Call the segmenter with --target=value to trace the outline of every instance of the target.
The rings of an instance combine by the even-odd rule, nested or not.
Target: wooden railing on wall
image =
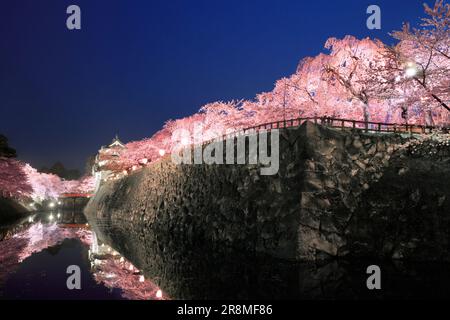
[[[446,133],[450,132],[450,128],[446,127],[429,126],[408,124],[398,124],[356,120],[327,117],[306,117],[304,118],[299,118],[272,122],[246,128],[242,130],[238,130],[238,132],[247,133],[253,131],[288,128],[298,126],[307,121],[312,121],[312,122],[330,127],[344,129],[349,129],[362,130],[368,132],[381,132],[404,133],[408,133],[423,134],[430,133],[433,131],[438,131]]]

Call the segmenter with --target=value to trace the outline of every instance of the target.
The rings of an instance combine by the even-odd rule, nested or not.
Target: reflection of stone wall
[[[103,185],[88,205],[86,211],[90,220],[100,222],[97,227],[99,234],[142,269],[152,257],[148,248],[154,245],[182,243],[185,248],[194,248],[201,243],[232,247],[247,251],[256,251],[280,258],[303,260],[313,260],[347,255],[415,258],[448,258],[450,243],[445,236],[450,230],[449,148],[444,146],[439,155],[419,156],[411,154],[409,145],[414,140],[395,135],[379,135],[333,130],[307,123],[296,129],[280,130],[280,172],[274,176],[261,176],[259,166],[221,165],[174,165],[169,158],[123,179]],[[431,257],[425,254],[432,246],[437,252]]]

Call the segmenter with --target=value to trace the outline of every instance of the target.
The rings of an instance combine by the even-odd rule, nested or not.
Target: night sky
[[[363,37],[379,38],[389,43],[394,43],[387,33],[400,28],[403,21],[417,22],[423,15],[422,0],[316,0],[312,1],[290,0],[189,0],[181,1],[123,0],[119,1],[79,0],[1,0],[0,7],[0,131],[10,139],[10,144],[18,150],[19,158],[38,168],[60,160],[68,167],[83,169],[86,158],[97,151],[100,146],[109,143],[116,133],[126,142],[150,136],[162,126],[167,119],[181,117],[194,113],[204,104],[209,102],[254,97],[256,93],[271,90],[275,81],[294,72],[300,59],[321,52],[325,41],[329,36],[342,37],[347,34]],[[371,4],[378,4],[382,10],[382,31],[374,31],[366,29],[366,8]],[[80,5],[82,13],[82,31],[69,31],[66,27],[66,8],[72,4]]]

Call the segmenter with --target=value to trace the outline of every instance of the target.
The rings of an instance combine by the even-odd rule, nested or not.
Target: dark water
[[[46,212],[37,214],[14,225],[0,229],[0,299],[94,299],[98,300],[111,299],[153,299],[157,298],[156,294],[159,289],[154,283],[147,279],[142,279],[142,274],[127,261],[111,248],[97,242],[95,235],[91,230],[82,212]],[[72,273],[67,273],[68,266],[77,265],[80,269],[80,276],[81,290],[70,290],[67,286],[67,279]]]
[[[3,298],[10,299],[101,299],[122,299],[120,289],[115,289],[111,290],[95,282],[90,271],[90,267],[88,257],[88,250],[79,240],[73,239],[65,239],[62,243],[52,247],[47,248],[40,252],[32,255],[21,263],[17,269],[9,276],[4,285],[2,291]],[[67,275],[66,270],[68,265],[78,265],[81,270],[81,290],[68,290],[66,285]]]
[[[106,241],[116,244],[119,251],[128,255],[131,260],[140,262],[143,271],[157,282],[170,297],[180,299],[353,299],[389,299],[450,298],[450,264],[433,262],[411,263],[398,261],[352,260],[330,261],[326,263],[297,263],[273,259],[254,254],[216,248],[211,248],[211,244],[200,241],[187,245],[173,241],[168,236],[159,241],[159,235],[154,235],[151,240],[142,241],[143,234],[139,232],[125,231],[123,227],[105,219],[98,221],[91,221],[93,226]],[[367,286],[367,266],[378,265],[381,270],[381,290],[369,290]]]
[[[214,299],[387,299],[450,298],[450,265],[442,263],[419,263],[366,261],[334,261],[322,264],[286,262],[233,251],[220,252],[207,247],[185,248],[179,246],[155,245],[155,248],[145,250],[147,265],[139,270],[112,248],[98,241],[82,213],[46,213],[39,214],[0,231],[0,299]],[[368,290],[366,284],[367,276],[366,267],[373,264],[380,265],[382,290]],[[66,283],[68,276],[66,270],[69,265],[78,265],[81,271],[81,290],[68,290]]]
[[[156,258],[145,270],[148,274],[157,277],[162,288],[172,297],[183,299],[232,299],[293,300],[334,300],[347,299],[354,300],[367,299],[372,300],[395,299],[421,299],[450,298],[450,265],[442,263],[427,263],[383,262],[370,260],[350,261],[334,261],[320,264],[310,263],[293,263],[233,252],[209,252],[204,249],[193,253],[187,253],[181,258],[169,251],[155,255],[155,257],[166,255],[159,263]],[[367,285],[367,267],[375,264],[381,268],[381,290],[368,290]]]

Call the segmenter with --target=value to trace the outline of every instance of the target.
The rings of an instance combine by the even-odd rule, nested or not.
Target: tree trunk
[[[370,115],[368,110],[368,106],[369,107],[367,103],[364,103],[363,106],[363,111],[365,126],[365,131],[367,132],[369,128],[369,126],[368,122],[370,119]]]
[[[434,122],[433,116],[431,110],[427,110],[425,113],[425,122],[426,126],[434,126],[435,123]]]

